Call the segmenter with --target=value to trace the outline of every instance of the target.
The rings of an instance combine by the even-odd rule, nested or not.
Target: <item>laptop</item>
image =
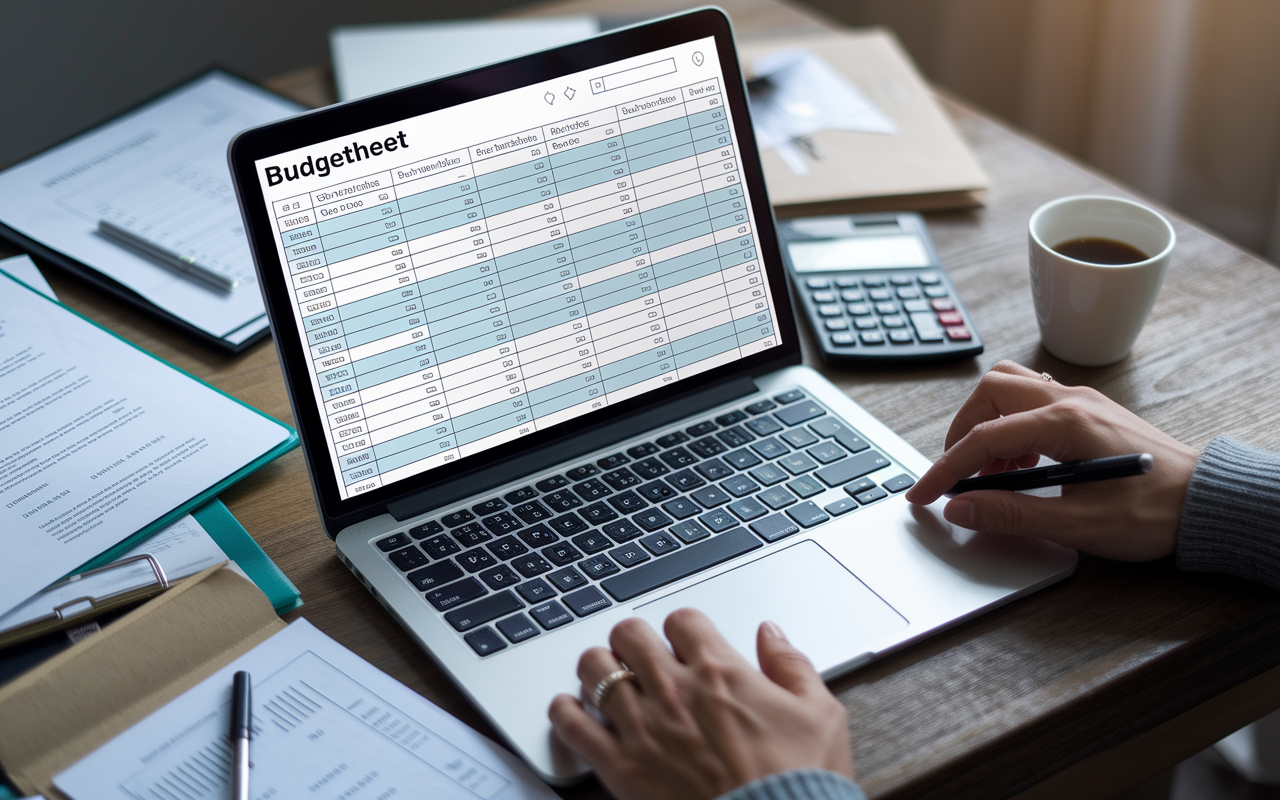
[[[828,679],[1071,574],[1076,554],[1043,541],[985,535],[951,527],[935,507],[912,507],[901,495],[930,462],[815,371],[802,365],[801,347],[729,22],[719,9],[701,9],[428,83],[314,111],[244,132],[229,147],[230,164],[323,525],[344,564],[482,711],[515,750],[548,782],[567,785],[588,771],[552,734],[545,712],[554,693],[577,693],[576,659],[621,620],[638,615],[657,625],[678,606],[700,607],[750,661],[758,623],[773,619]]]

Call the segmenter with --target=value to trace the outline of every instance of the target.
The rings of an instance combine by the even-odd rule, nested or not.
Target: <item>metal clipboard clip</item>
[[[101,615],[159,594],[170,586],[160,564],[150,555],[144,554],[123,559],[104,566],[71,576],[51,585],[0,618],[0,648],[31,639],[48,633],[81,625]]]

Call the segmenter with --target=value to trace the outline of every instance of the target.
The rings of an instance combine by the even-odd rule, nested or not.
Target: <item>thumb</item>
[[[790,643],[775,622],[765,622],[760,625],[757,637],[757,655],[761,670],[768,678],[794,694],[805,695],[817,689],[825,690],[825,684],[807,657]]]
[[[997,490],[970,491],[953,497],[943,510],[944,517],[953,524],[979,531],[1004,535],[1037,537],[1064,544],[1078,537],[1081,524],[1088,522],[1080,517],[1081,505],[1058,497],[1042,497]]]

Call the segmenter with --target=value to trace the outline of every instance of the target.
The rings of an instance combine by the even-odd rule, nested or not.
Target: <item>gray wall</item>
[[[336,25],[452,18],[484,15],[518,4],[521,0],[469,0],[465,3],[442,0],[309,0],[305,3],[278,3],[248,0],[105,0],[0,0],[0,165],[31,154],[123,110],[216,62],[256,80],[328,60],[328,31]]]

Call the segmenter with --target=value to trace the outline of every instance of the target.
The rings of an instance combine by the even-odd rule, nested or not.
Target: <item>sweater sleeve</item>
[[[866,800],[865,795],[857,784],[845,777],[830,771],[815,769],[803,769],[769,775],[721,796],[720,800]]]
[[[1280,454],[1259,449],[1227,437],[1218,437],[1211,442],[1197,461],[1188,490],[1179,528],[1176,549],[1176,563],[1180,568],[1192,571],[1225,573],[1280,588]]]

